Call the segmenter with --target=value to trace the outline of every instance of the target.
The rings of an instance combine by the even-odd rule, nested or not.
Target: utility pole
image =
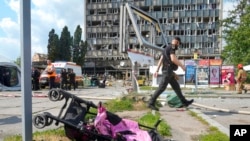
[[[30,0],[21,0],[20,3],[20,34],[21,54],[21,82],[22,102],[22,140],[25,141],[32,141],[32,103],[31,82],[31,33],[31,11],[30,13],[31,4]]]
[[[195,66],[195,93],[197,93],[197,88],[198,90],[197,86],[198,88],[198,74],[199,60],[199,53],[198,49],[195,49],[193,56],[194,54],[193,58],[194,56]]]

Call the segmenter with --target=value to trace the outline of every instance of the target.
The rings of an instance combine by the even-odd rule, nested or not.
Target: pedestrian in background
[[[237,84],[237,92],[238,90],[237,94],[242,94],[242,90],[244,90],[245,93],[247,93],[247,89],[245,88],[244,84],[247,78],[247,72],[243,69],[243,65],[242,64],[238,64],[238,73],[236,78]]]
[[[36,68],[34,67],[32,67],[32,90],[39,90],[40,89],[39,84],[40,71]]]
[[[69,80],[69,90],[71,90],[71,86],[73,86],[74,91],[76,89],[76,85],[75,78],[76,76],[73,70],[71,69],[70,68],[70,73],[68,74]]]
[[[69,85],[67,83],[68,79],[67,81],[68,74],[66,70],[67,69],[62,69],[61,72],[61,76],[60,74],[61,80],[61,89],[67,90],[68,89],[67,86]]]
[[[186,99],[183,95],[179,84],[177,80],[176,79],[176,74],[172,71],[177,70],[178,66],[179,66],[185,71],[186,69],[184,65],[178,60],[175,54],[175,52],[178,48],[178,47],[181,43],[181,41],[179,37],[175,37],[172,41],[171,45],[167,46],[166,46],[158,63],[157,69],[155,73],[154,74],[155,77],[157,77],[160,67],[162,66],[162,79],[157,90],[154,93],[150,100],[149,99],[148,107],[152,109],[153,110],[159,110],[155,105],[155,103],[160,94],[165,90],[169,82],[172,88],[183,104],[183,105],[187,107],[191,104],[192,104],[193,100],[186,100]]]

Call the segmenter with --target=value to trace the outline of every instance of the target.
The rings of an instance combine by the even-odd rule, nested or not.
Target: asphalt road
[[[196,103],[198,103],[207,106],[208,108],[201,107],[193,105],[190,108],[198,113],[209,122],[213,125],[218,127],[227,134],[229,134],[229,126],[233,124],[250,124],[249,114],[238,114],[234,111],[250,111],[250,94],[238,95],[227,93],[228,94],[215,93],[211,96],[207,94],[193,97]],[[0,141],[6,136],[20,134],[22,134],[22,129],[21,118],[22,113],[21,92],[0,92]],[[99,88],[95,87],[91,88],[78,89],[75,91],[69,91],[73,94],[84,99],[93,101],[95,103],[107,99],[111,99],[127,93],[126,88],[121,86],[123,84],[120,82],[116,82],[113,86],[104,88]],[[34,116],[39,113],[48,112],[53,113],[54,116],[58,114],[63,104],[62,102],[56,102],[50,101],[46,96],[49,90],[41,90],[43,91],[33,92],[32,105],[32,112]],[[222,109],[230,109],[232,112],[223,112],[218,110],[210,109],[209,107],[217,108]],[[56,128],[56,126],[52,125],[42,129],[47,130],[51,128]],[[33,127],[33,132],[42,130]],[[164,94],[160,97],[164,100]],[[149,92],[152,93],[152,91]]]
[[[8,92],[0,92],[0,141],[2,141],[4,137],[11,135],[23,134],[22,133],[22,119],[21,121],[22,115],[22,102],[21,93],[20,91],[16,92],[10,91],[6,91]],[[125,88],[126,87],[121,87],[122,82],[117,82],[117,83],[110,87],[105,88],[91,87],[82,89],[78,89],[75,91],[67,91],[70,93],[87,100],[97,103],[100,101],[102,101],[115,98],[127,92]],[[55,101],[57,102],[50,101],[48,97],[46,97],[48,93],[48,90],[44,89],[40,91],[33,91],[32,94],[33,94],[32,101],[32,110],[33,116],[38,114],[40,113],[47,112],[51,113],[55,116],[57,116],[62,107],[64,103],[64,99],[63,101]],[[55,128],[58,127],[53,124],[50,126],[46,126],[46,127],[42,129],[38,129],[34,127],[33,128],[33,132],[38,131],[46,130]]]
[[[206,107],[201,107],[193,106],[196,111],[199,111],[196,113],[202,113],[203,118],[207,119],[207,121],[211,121],[213,125],[220,127],[228,136],[229,134],[230,125],[249,125],[250,127],[250,117],[249,119],[250,113],[250,97],[243,97],[245,98],[238,97],[234,97],[220,98],[222,97],[214,98],[203,98],[199,97],[201,98],[195,98],[195,102],[205,106]],[[250,94],[246,94],[243,96],[250,96]]]

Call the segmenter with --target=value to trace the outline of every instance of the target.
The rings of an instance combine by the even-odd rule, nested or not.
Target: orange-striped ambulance
[[[72,69],[76,75],[76,89],[80,84],[82,87],[83,83],[83,79],[82,70],[81,66],[80,66],[73,62],[67,62],[60,61],[52,63],[54,66],[55,67],[57,76],[56,76],[55,80],[55,84],[59,89],[61,80],[60,74],[61,76],[61,71],[62,69],[66,69],[68,71],[70,69]],[[46,88],[44,87],[48,86],[48,75],[44,70],[40,76],[39,83],[41,88]]]

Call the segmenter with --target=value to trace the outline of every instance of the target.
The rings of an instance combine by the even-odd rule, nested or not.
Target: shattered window
[[[6,86],[8,87],[12,87],[17,85],[19,81],[18,72],[16,67],[10,67],[0,66],[0,82],[1,84]]]

